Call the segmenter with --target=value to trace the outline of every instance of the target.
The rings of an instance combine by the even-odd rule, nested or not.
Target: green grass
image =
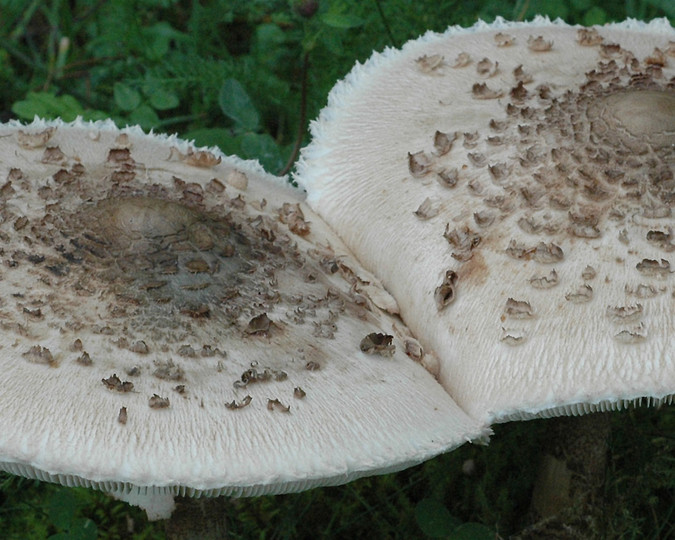
[[[48,117],[112,118],[120,125],[139,124],[146,129],[172,132],[247,158],[257,158],[271,173],[286,170],[297,146],[308,142],[307,124],[325,104],[329,90],[354,64],[386,46],[397,46],[429,29],[441,31],[451,24],[471,25],[479,18],[527,19],[538,12],[573,23],[592,24],[632,17],[645,20],[662,15],[675,22],[675,5],[669,0],[604,0],[477,1],[407,0],[339,0],[314,2],[310,0],[236,0],[195,2],[167,0],[46,0],[0,0],[0,120]],[[423,531],[442,534],[448,524],[477,522],[505,538],[524,527],[526,520],[539,445],[546,434],[548,420],[498,425],[489,447],[470,445],[398,474],[366,479],[341,487],[320,489],[294,495],[235,500],[230,503],[230,529],[232,538],[314,538],[318,537],[425,538]],[[661,410],[633,410],[615,414],[605,495],[593,512],[599,538],[675,538],[675,411],[672,407]],[[143,512],[90,490],[73,490],[0,474],[0,537],[9,539],[74,538],[163,538],[162,525],[147,522]],[[470,476],[461,471],[470,459],[475,469]],[[429,510],[439,521],[431,524]]]

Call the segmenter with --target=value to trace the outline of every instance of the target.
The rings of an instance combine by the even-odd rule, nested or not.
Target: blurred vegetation
[[[0,121],[15,117],[31,121],[34,115],[72,119],[79,115],[86,119],[112,118],[120,125],[139,124],[147,130],[177,132],[204,145],[218,145],[224,152],[257,159],[271,172],[282,171],[296,143],[307,144],[307,120],[316,117],[334,83],[348,72],[356,60],[365,61],[373,51],[402,44],[428,30],[442,31],[450,24],[470,25],[480,18],[491,22],[497,15],[512,19],[531,18],[536,12],[576,23],[592,24],[632,17],[643,19],[666,15],[675,18],[675,4],[669,0],[635,0],[594,2],[590,0],[444,0],[230,0],[194,2],[183,0],[30,0],[0,0],[0,113]]]
[[[325,104],[329,89],[358,61],[366,60],[372,51],[399,45],[429,30],[442,31],[450,24],[470,25],[479,19],[527,19],[538,13],[586,25],[631,18],[645,20],[664,15],[675,23],[675,4],[670,0],[508,0],[202,0],[0,0],[0,120],[62,117],[67,120],[113,118],[118,125],[139,124],[147,130],[175,132],[202,145],[217,145],[225,152],[259,160],[270,172],[281,172],[292,162],[295,148],[308,142],[307,124]],[[398,474],[366,479],[341,487],[317,489],[302,494],[231,501],[231,538],[311,538],[322,537],[385,538],[505,538],[525,527],[536,460],[548,420],[497,426],[489,447],[470,445]],[[673,406],[662,410],[633,410],[615,414],[605,496],[592,517],[599,538],[675,538],[675,414]],[[147,522],[143,512],[90,490],[65,488],[0,474],[0,537],[10,539],[164,538],[161,525]]]

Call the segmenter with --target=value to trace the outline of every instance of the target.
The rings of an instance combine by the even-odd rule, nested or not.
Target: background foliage
[[[0,0],[0,79],[7,82],[0,87],[0,119],[18,118],[31,121],[33,116],[94,119],[112,117],[119,124],[139,124],[146,129],[177,132],[202,144],[217,145],[225,152],[258,159],[270,172],[281,172],[300,133],[300,143],[307,143],[306,119],[316,117],[335,81],[343,77],[354,63],[387,46],[397,46],[429,29],[441,31],[451,24],[471,25],[479,18],[492,21],[498,15],[513,19],[531,18],[537,12],[576,23],[597,24],[630,16],[643,19],[666,15],[675,18],[675,4],[669,0],[635,0],[594,2],[590,0],[472,0],[330,0],[214,0],[201,2],[182,0],[30,0]],[[306,107],[302,106],[302,81],[307,77]]]
[[[0,120],[31,120],[33,116],[95,119],[111,117],[120,125],[138,124],[149,130],[176,132],[203,145],[218,145],[224,152],[257,159],[271,172],[280,172],[292,164],[295,148],[308,142],[307,120],[316,117],[334,83],[348,72],[355,61],[365,61],[373,50],[400,45],[428,30],[442,31],[450,24],[470,25],[480,18],[528,19],[539,13],[586,25],[633,17],[644,20],[663,15],[675,22],[675,4],[670,0],[484,0],[205,0],[0,0]],[[525,526],[538,446],[546,432],[547,420],[498,426],[489,447],[467,446],[408,471],[295,495],[232,501],[230,521],[232,538],[311,538],[316,536],[398,538],[432,537],[457,538],[506,537]],[[672,409],[615,413],[606,497],[594,516],[599,538],[675,538],[675,414]],[[161,525],[148,523],[141,511],[86,489],[70,490],[2,474],[0,478],[0,528],[3,538],[139,538],[163,538]]]

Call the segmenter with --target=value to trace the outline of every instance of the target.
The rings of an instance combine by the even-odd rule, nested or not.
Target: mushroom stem
[[[176,498],[176,508],[169,519],[165,523],[165,532],[167,540],[222,540],[227,538],[227,511],[226,506],[230,503],[226,497],[204,498],[182,498]]]
[[[593,523],[587,519],[589,508],[595,503],[604,483],[607,460],[608,442],[611,430],[611,413],[604,412],[590,414],[579,417],[563,417],[550,420],[543,445],[543,453],[532,495],[531,512],[534,524],[526,530],[524,538],[535,537],[554,528],[564,527],[573,529],[593,527]],[[580,530],[579,533],[588,533],[588,530]]]

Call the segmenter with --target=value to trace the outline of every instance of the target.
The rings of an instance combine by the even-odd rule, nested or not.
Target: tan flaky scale
[[[630,403],[671,403],[675,392],[675,214],[675,32],[665,19],[646,23],[633,21],[586,29],[540,18],[530,23],[480,23],[471,29],[452,28],[443,34],[430,33],[398,50],[386,50],[358,66],[331,91],[328,105],[312,127],[313,142],[303,151],[296,179],[308,192],[308,204],[333,227],[366,268],[374,272],[398,302],[401,316],[425,351],[438,357],[438,380],[467,413],[485,422],[616,409]],[[453,170],[453,182],[435,180]]]
[[[395,313],[396,303],[373,276],[361,268],[339,240],[284,179],[267,175],[256,162],[247,162],[170,137],[144,134],[138,128],[116,129],[112,123],[35,122],[29,125],[11,123],[0,126],[0,238],[2,242],[0,280],[0,469],[34,478],[100,489],[145,508],[152,519],[171,515],[174,496],[251,495],[297,491],[319,485],[339,484],[361,476],[405,468],[486,433],[484,426],[464,413],[424,367],[404,353],[409,334],[399,321],[376,306],[381,305]],[[387,354],[364,354],[359,344],[367,334],[388,336]]]

